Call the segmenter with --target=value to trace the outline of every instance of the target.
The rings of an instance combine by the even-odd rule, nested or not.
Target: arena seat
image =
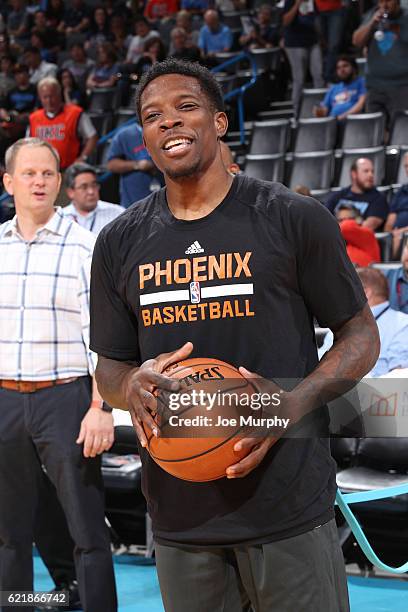
[[[393,119],[391,126],[389,141],[389,145],[394,146],[408,146],[408,110],[407,110],[396,113]]]
[[[385,154],[383,146],[366,148],[356,149],[344,149],[341,153],[342,158],[341,161],[341,165],[338,182],[338,187],[345,187],[350,185],[350,168],[354,160],[362,157],[371,159],[374,165],[375,181],[375,185],[380,185],[383,180],[385,172]]]
[[[381,262],[387,263],[392,260],[392,249],[393,237],[391,232],[376,232],[375,235],[380,248]]]
[[[293,159],[289,182],[289,187],[293,188],[297,185],[306,185],[310,190],[321,189],[326,189],[330,187],[333,177],[333,151],[327,151],[305,152],[293,153]]]
[[[344,124],[344,129],[342,137],[341,147],[345,149],[368,147],[372,147],[382,145],[384,141],[384,132],[385,122],[384,115],[380,112],[375,113],[371,113],[348,115]]]
[[[89,112],[88,114],[97,132],[99,138],[100,138],[109,132],[112,127],[112,114],[108,113],[101,113]]]
[[[236,57],[241,53],[238,51],[228,51],[223,52],[218,52],[213,55],[214,59],[218,65],[222,64],[232,58]],[[222,69],[225,73],[231,74],[235,74],[238,70],[238,69],[243,68],[242,62],[240,61],[238,62],[232,63],[228,66]],[[222,74],[215,72],[214,75],[217,79],[217,74]]]
[[[250,54],[255,62],[258,70],[275,71],[278,69],[281,57],[281,50],[278,46],[273,48],[267,48],[251,49]]]
[[[303,118],[306,117],[313,117],[313,107],[319,104],[323,99],[329,88],[316,88],[314,89],[303,89],[300,108],[299,117]]]
[[[337,121],[335,117],[326,117],[324,118],[307,118],[299,119],[296,129],[296,134],[295,138],[294,151],[298,152],[315,151],[326,151],[334,148],[336,139],[337,129]]]
[[[278,120],[266,121],[256,121],[253,123],[252,134],[249,151],[250,154],[264,154],[285,153],[287,149],[290,124],[289,120],[283,119]]]
[[[358,68],[358,76],[363,77],[365,76],[367,61],[368,60],[364,57],[359,57],[361,58],[356,58],[356,60]]]
[[[89,101],[88,106],[88,111],[94,113],[99,113],[112,112],[116,107],[119,93],[119,89],[114,87],[110,88],[96,88],[92,90]]]
[[[403,164],[403,160],[404,156],[408,151],[408,143],[407,141],[406,146],[401,146],[400,151],[398,166],[397,172],[395,178],[394,183],[401,184],[405,184],[407,181],[407,177]]]
[[[230,74],[226,72],[213,73],[215,78],[221,87],[224,96],[236,88],[236,79],[235,74]]]
[[[283,153],[276,153],[278,154],[249,155],[246,156],[244,173],[251,177],[263,180],[282,182],[284,174],[284,167],[285,159]]]
[[[234,29],[238,29],[238,28],[242,29],[242,24],[241,17],[249,17],[250,13],[247,11],[223,11],[222,16],[222,23],[230,28]]]

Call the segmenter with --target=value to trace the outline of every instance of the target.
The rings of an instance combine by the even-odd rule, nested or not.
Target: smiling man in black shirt
[[[101,232],[94,251],[91,298],[91,346],[99,355],[97,383],[107,403],[129,410],[142,447],[143,487],[153,524],[159,580],[166,612],[241,611],[251,604],[255,611],[343,612],[349,609],[344,566],[334,523],[335,470],[327,438],[292,439],[248,438],[237,443],[251,450],[246,458],[227,469],[225,479],[204,483],[191,483],[174,478],[156,465],[145,450],[146,442],[141,423],[155,427],[151,412],[155,405],[153,389],[176,390],[179,384],[162,374],[167,365],[189,356],[214,357],[245,368],[240,371],[250,377],[255,373],[265,378],[296,378],[302,380],[294,390],[285,394],[284,409],[294,423],[332,398],[333,379],[359,379],[373,366],[378,354],[378,334],[360,283],[347,256],[337,223],[329,212],[313,199],[293,194],[283,186],[229,174],[222,163],[220,141],[228,128],[221,93],[213,77],[201,66],[169,60],[153,67],[140,84],[138,109],[149,154],[165,176],[166,187],[132,207]],[[312,317],[333,330],[336,342],[319,365]],[[325,409],[319,409],[320,422],[325,423]]]

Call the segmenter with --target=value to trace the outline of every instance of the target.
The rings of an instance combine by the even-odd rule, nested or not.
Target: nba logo
[[[195,304],[199,303],[201,298],[200,291],[200,283],[196,281],[190,283],[190,299],[191,303]]]

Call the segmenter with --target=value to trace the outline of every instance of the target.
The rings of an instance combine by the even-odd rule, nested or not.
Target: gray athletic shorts
[[[338,539],[335,521],[331,521],[308,532],[291,538],[266,544],[232,548],[189,548],[166,546],[156,543],[156,563],[162,597],[166,612],[350,612],[344,562]]]

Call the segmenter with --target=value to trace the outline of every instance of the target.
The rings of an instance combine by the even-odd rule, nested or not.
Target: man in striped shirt
[[[69,218],[73,219],[83,227],[97,235],[103,227],[118,216],[125,210],[122,206],[99,200],[100,188],[95,170],[91,165],[83,163],[75,163],[66,170],[65,177],[65,181],[67,190],[67,194],[71,201],[69,205],[62,209],[62,213]]]
[[[90,388],[89,377],[94,371],[94,357],[89,348],[89,272],[95,236],[63,216],[54,206],[61,182],[58,154],[50,144],[32,138],[18,141],[6,152],[6,172],[3,179],[7,192],[15,197],[16,217],[0,227],[0,404],[2,408],[0,424],[0,591],[33,590],[33,571],[31,550],[39,480],[43,466],[56,489],[75,543],[75,561],[81,598],[86,612],[116,612],[117,604],[109,538],[104,521],[103,487],[99,455],[113,443],[113,423],[111,414],[105,411],[95,383]],[[3,612],[13,609],[5,605]]]

